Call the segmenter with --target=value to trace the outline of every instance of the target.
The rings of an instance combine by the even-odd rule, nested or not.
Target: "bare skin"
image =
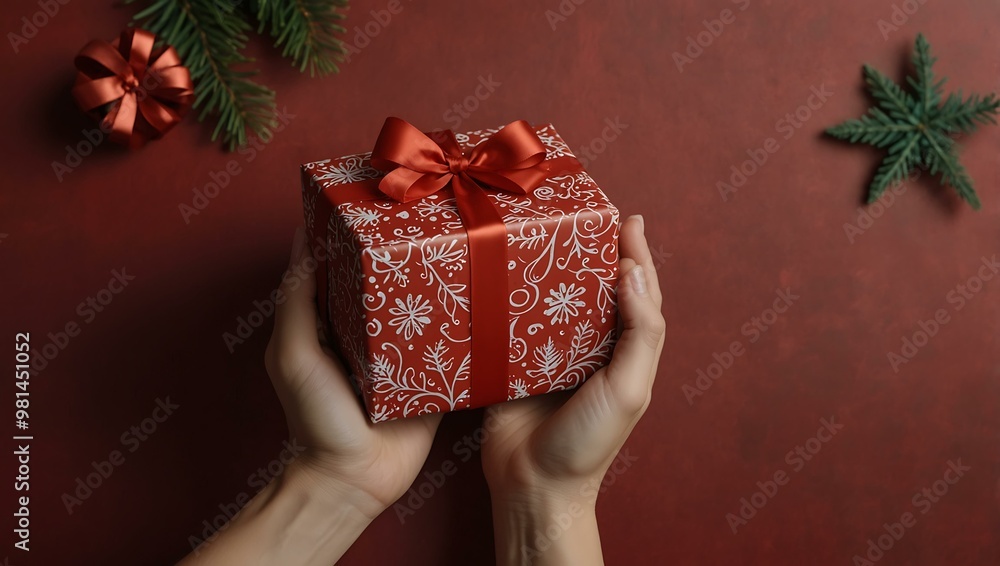
[[[306,449],[221,531],[181,561],[181,566],[245,564],[330,565],[339,559],[371,521],[406,492],[423,466],[442,415],[438,414],[371,424],[356,399],[344,368],[323,344],[318,328],[315,279],[294,277],[289,270],[280,288],[288,299],[277,308],[274,331],[264,361],[286,416],[291,438]],[[492,494],[498,564],[603,564],[592,496],[582,487],[601,479],[648,404],[662,343],[664,324],[660,311],[661,297],[640,217],[632,217],[622,224],[619,305],[625,329],[609,366],[596,373],[576,392],[529,398],[502,405],[503,417],[483,445],[483,467]],[[574,519],[554,542],[537,538],[561,512]],[[290,267],[301,264],[310,254],[301,231],[296,232]]]

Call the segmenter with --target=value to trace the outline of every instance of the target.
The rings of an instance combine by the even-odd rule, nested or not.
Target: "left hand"
[[[265,364],[286,415],[290,437],[306,449],[292,464],[293,472],[337,499],[347,497],[363,513],[373,519],[405,493],[419,472],[426,458],[442,415],[435,414],[386,422],[372,425],[349,382],[350,377],[343,366],[321,342],[316,305],[316,283],[312,271],[303,276],[302,264],[311,258],[301,227],[295,235],[290,266],[283,279],[280,289],[287,301],[277,307],[274,331],[265,355]]]

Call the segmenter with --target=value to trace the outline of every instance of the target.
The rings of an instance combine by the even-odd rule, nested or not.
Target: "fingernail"
[[[293,237],[292,246],[290,257],[290,264],[296,264],[301,259],[303,243],[305,238],[304,228],[300,226],[296,230]]]
[[[646,280],[643,269],[641,265],[636,265],[629,273],[633,288],[639,295],[643,295],[647,294]]]
[[[635,215],[639,222],[641,231],[644,233],[644,219],[643,217],[640,213],[639,215]]]

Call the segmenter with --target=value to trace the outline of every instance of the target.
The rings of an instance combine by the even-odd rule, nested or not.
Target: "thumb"
[[[278,372],[286,377],[290,373],[295,373],[299,368],[289,367],[288,361],[301,360],[315,360],[315,356],[321,352],[317,329],[316,298],[316,286],[314,274],[318,266],[307,246],[304,229],[300,227],[295,232],[289,265],[282,278],[277,294],[285,300],[276,306],[274,329],[268,349],[268,358],[272,361],[278,361]]]
[[[664,337],[665,322],[650,293],[644,265],[635,265],[626,273],[623,283],[619,285],[619,310],[623,325],[623,332],[615,347],[613,357],[607,368],[607,378],[619,410],[631,417],[643,410],[649,399],[650,391]]]

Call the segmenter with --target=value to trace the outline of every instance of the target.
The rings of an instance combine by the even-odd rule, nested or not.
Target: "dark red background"
[[[917,181],[851,245],[842,225],[854,222],[880,152],[827,140],[821,129],[866,110],[859,66],[868,61],[900,80],[917,31],[926,33],[940,58],[937,71],[966,92],[1000,91],[1000,4],[987,0],[928,2],[885,40],[876,21],[892,17],[893,1],[785,2],[754,1],[681,73],[670,57],[732,2],[585,2],[553,30],[544,15],[559,2],[404,2],[404,9],[339,75],[317,80],[299,74],[258,36],[251,43],[279,105],[296,116],[252,162],[209,141],[210,127],[190,117],[166,138],[133,154],[104,144],[60,183],[51,168],[92,124],[75,110],[68,95],[74,53],[91,38],[114,38],[134,8],[73,0],[18,53],[3,45],[2,258],[3,341],[13,342],[14,331],[30,331],[35,349],[77,316],[76,305],[108,284],[110,270],[125,268],[136,278],[32,383],[32,552],[2,548],[10,564],[152,564],[173,562],[189,550],[188,540],[241,492],[253,492],[247,477],[279,455],[286,425],[261,364],[271,320],[230,355],[222,339],[278,284],[294,227],[301,222],[298,164],[370,148],[385,115],[399,115],[426,129],[448,126],[444,112],[473,93],[480,75],[502,83],[460,127],[474,130],[519,118],[554,123],[575,150],[601,135],[606,117],[629,125],[588,168],[624,214],[644,212],[649,240],[658,254],[669,331],[652,404],[625,447],[636,461],[610,485],[597,506],[608,564],[848,564],[887,523],[912,510],[912,495],[941,478],[950,459],[973,467],[886,555],[879,564],[995,564],[1000,562],[1000,346],[1000,280],[991,281],[958,313],[945,297],[1000,248],[999,128],[988,128],[962,140],[964,162],[977,182],[985,208],[977,214],[926,178]],[[363,535],[342,564],[490,564],[492,547],[488,493],[474,457],[404,525],[389,511]],[[833,416],[845,427],[735,536],[724,518],[785,463],[784,454],[816,433],[821,418]],[[157,398],[168,398],[181,407],[70,516],[59,498],[117,448],[123,432],[151,414]],[[772,135],[780,140],[780,150],[725,203],[714,185]],[[748,350],[690,407],[680,390],[736,339]],[[952,320],[896,374],[886,357],[941,307]],[[188,225],[177,210],[232,158],[244,170]],[[479,425],[480,412],[447,416],[426,469],[458,459],[451,446]],[[740,327],[770,305],[779,286],[802,297],[753,345]],[[807,101],[812,85],[835,93],[787,142],[775,133],[775,122]],[[38,4],[22,0],[3,3],[0,31],[17,31]],[[362,27],[386,2],[353,1],[347,24]],[[4,385],[3,431],[11,431],[13,384]],[[9,493],[16,464],[6,448],[0,471]],[[11,541],[13,502],[5,498],[4,541]],[[13,364],[12,347],[4,346],[4,364]]]

